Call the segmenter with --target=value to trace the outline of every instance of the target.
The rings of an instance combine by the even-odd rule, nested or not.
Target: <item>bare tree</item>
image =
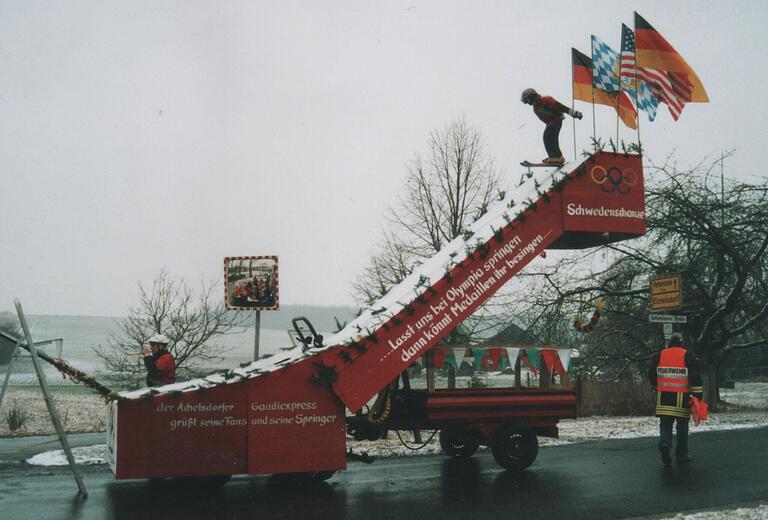
[[[111,379],[130,385],[140,384],[145,374],[145,368],[140,359],[141,350],[154,333],[163,333],[170,339],[169,350],[173,353],[178,369],[192,373],[202,368],[202,364],[217,361],[225,349],[214,341],[237,326],[237,313],[226,311],[221,300],[222,289],[214,282],[201,282],[198,291],[192,290],[183,278],[177,279],[170,277],[166,271],[160,271],[149,289],[139,282],[139,303],[129,308],[127,317],[120,321],[120,331],[110,336],[106,345],[94,348],[94,352],[105,364]]]
[[[588,303],[597,297],[604,297],[608,303],[601,325],[586,337],[573,332],[573,341],[579,342],[586,353],[579,361],[585,370],[615,378],[643,372],[649,359],[664,344],[660,329],[648,325],[648,281],[655,276],[676,273],[683,276],[685,312],[689,321],[684,327],[687,345],[697,353],[708,374],[708,402],[715,404],[719,401],[718,385],[722,368],[731,360],[735,352],[768,348],[768,283],[767,272],[768,226],[768,182],[764,178],[757,183],[731,181],[723,188],[719,179],[701,165],[684,172],[665,164],[653,168],[646,190],[649,234],[643,239],[607,246],[578,258],[559,262],[554,268],[527,274],[533,277],[536,297],[529,307],[530,327],[543,333],[558,321],[570,321],[571,316],[587,312]],[[585,271],[578,266],[590,263],[604,267]]]
[[[448,243],[463,233],[468,226],[487,211],[488,204],[499,194],[500,180],[492,159],[485,149],[483,136],[477,128],[470,126],[462,116],[450,122],[442,129],[431,132],[426,153],[417,153],[407,166],[408,171],[402,194],[396,204],[388,210],[387,223],[380,245],[370,253],[369,265],[353,284],[355,294],[360,302],[370,305],[411,274],[416,267],[439,251]],[[461,334],[455,330],[449,335],[448,342],[466,341],[481,321],[471,318],[462,323]]]
[[[384,231],[382,243],[371,253],[368,267],[353,285],[359,301],[370,304],[408,276],[419,263],[431,257],[445,245],[461,234],[472,221],[485,211],[499,189],[499,177],[492,160],[485,150],[483,137],[478,129],[469,125],[464,118],[460,117],[447,124],[443,129],[432,131],[426,154],[417,154],[409,163],[403,192],[399,200],[388,212],[388,228]]]

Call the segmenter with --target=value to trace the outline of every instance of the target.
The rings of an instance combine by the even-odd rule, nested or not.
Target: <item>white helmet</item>
[[[160,333],[157,333],[150,337],[148,341],[150,344],[155,343],[167,345],[170,341],[167,336],[164,335]]]

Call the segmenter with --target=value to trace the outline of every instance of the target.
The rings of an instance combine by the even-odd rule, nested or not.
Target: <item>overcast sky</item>
[[[675,46],[702,79],[712,103],[688,105],[676,124],[663,105],[652,125],[642,115],[641,134],[648,158],[661,162],[672,151],[682,167],[736,146],[738,154],[726,163],[726,175],[746,179],[759,173],[759,149],[765,149],[766,104],[766,2],[586,2],[508,1],[425,2],[417,0],[379,2],[137,1],[0,1],[0,310],[12,308],[12,298],[20,297],[27,313],[121,315],[136,299],[136,282],[150,283],[160,268],[192,280],[222,278],[223,256],[279,254],[281,304],[352,304],[351,281],[361,272],[405,176],[407,161],[424,148],[431,131],[462,115],[485,135],[487,149],[512,185],[519,179],[521,160],[544,158],[540,123],[518,97],[529,86],[571,104],[570,47],[589,53],[591,33],[618,50],[621,22],[633,26],[633,7]],[[579,151],[589,146],[592,106],[576,102],[585,115],[576,132]],[[597,107],[597,130],[605,138],[615,135],[616,120],[609,107]],[[573,136],[570,118],[561,135],[562,150],[573,157]],[[636,141],[634,132],[622,127],[622,139]]]

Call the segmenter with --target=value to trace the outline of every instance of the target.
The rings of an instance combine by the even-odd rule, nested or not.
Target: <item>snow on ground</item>
[[[722,519],[745,520],[763,520],[768,518],[768,505],[761,505],[749,508],[742,508],[714,511],[709,511],[687,514],[689,513],[679,513],[674,516],[666,517],[670,520],[718,520]]]
[[[744,407],[759,409],[768,409],[768,382],[757,382],[743,383],[737,382],[734,389],[721,389],[721,399],[729,403]]]
[[[106,445],[104,444],[90,446],[78,447],[72,449],[76,464],[85,465],[106,464]],[[45,466],[63,466],[69,464],[63,450],[54,450],[38,454],[26,460],[27,464]]]

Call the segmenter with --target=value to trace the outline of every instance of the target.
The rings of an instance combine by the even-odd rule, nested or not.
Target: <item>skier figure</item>
[[[526,104],[532,105],[534,112],[546,126],[543,135],[544,144],[548,157],[544,159],[541,163],[551,165],[562,165],[565,161],[559,146],[559,135],[564,117],[563,114],[567,113],[573,117],[579,119],[583,117],[582,113],[567,107],[560,103],[552,97],[548,96],[542,96],[531,88],[527,88],[522,92],[521,101]]]

